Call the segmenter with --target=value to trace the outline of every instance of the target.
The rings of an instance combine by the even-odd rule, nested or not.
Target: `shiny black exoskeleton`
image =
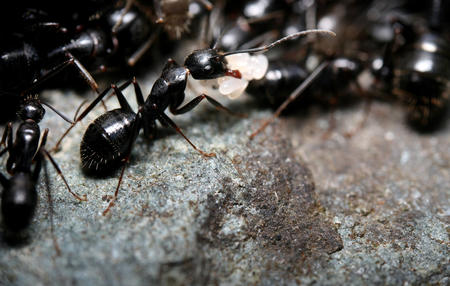
[[[48,157],[58,173],[62,178],[70,193],[80,200],[87,200],[83,197],[80,197],[72,192],[60,170],[56,163],[50,155],[44,148],[47,139],[48,129],[44,130],[40,144],[39,140],[41,136],[40,129],[38,124],[43,118],[45,111],[38,99],[34,97],[28,97],[19,110],[18,114],[22,122],[17,129],[15,139],[13,139],[12,126],[10,123],[4,133],[1,144],[4,144],[7,140],[7,147],[1,152],[1,156],[7,152],[9,156],[7,160],[6,169],[11,175],[10,179],[0,173],[0,183],[3,187],[1,205],[1,209],[3,222],[7,229],[13,232],[18,232],[24,230],[30,223],[36,208],[37,202],[37,197],[36,186],[44,157]]]
[[[321,70],[314,79],[310,78],[310,73],[302,65],[298,63],[279,61],[271,61],[264,77],[260,80],[251,81],[247,90],[249,94],[259,98],[257,100],[266,101],[273,106],[277,107],[286,100],[297,87],[303,82],[308,79],[310,83],[308,87],[304,92],[302,104],[311,101],[328,104],[330,100],[330,96],[335,97],[348,91],[352,84],[356,84],[356,79],[363,69],[363,65],[359,60],[341,57],[330,60],[326,65],[320,66]]]
[[[302,106],[308,102],[313,102],[322,104],[325,106],[332,106],[339,102],[348,102],[351,97],[350,95],[356,94],[360,97],[364,96],[364,92],[358,83],[356,79],[363,69],[362,63],[358,60],[346,58],[336,58],[322,62],[310,74],[300,64],[281,62],[269,63],[269,68],[265,75],[261,80],[257,80],[250,82],[247,91],[261,102],[265,102],[277,108],[274,115],[263,123],[259,128],[250,135],[250,140],[262,131],[276,118],[293,103],[295,103],[302,95]]]
[[[109,90],[113,89],[122,108],[109,111],[96,119],[87,129],[82,140],[80,150],[83,168],[87,171],[99,173],[110,171],[111,167],[119,163],[128,156],[140,130],[143,129],[146,137],[150,139],[154,138],[156,134],[156,120],[165,126],[171,126],[185,138],[197,151],[206,156],[213,156],[214,154],[201,151],[190,142],[176,125],[164,112],[168,107],[173,114],[182,114],[191,110],[205,98],[210,102],[220,108],[225,108],[207,95],[201,95],[180,108],[180,106],[184,100],[188,76],[191,71],[187,68],[179,65],[172,60],[169,60],[160,76],[154,84],[149,96],[144,100],[141,89],[135,80],[132,81],[134,87],[139,109],[137,113],[133,111],[120,91],[131,83],[127,82],[120,87],[113,86],[101,93],[93,103],[77,118],[76,122],[82,120],[102,98],[108,94]]]

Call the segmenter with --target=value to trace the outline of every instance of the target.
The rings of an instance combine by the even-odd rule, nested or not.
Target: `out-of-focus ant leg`
[[[302,93],[320,74],[328,65],[330,62],[326,61],[320,65],[301,83],[290,95],[277,109],[272,117],[264,121],[258,129],[251,134],[249,138],[252,139],[258,134],[262,131],[277,118],[278,118],[283,110],[291,103],[299,97]]]
[[[41,156],[46,156],[49,160],[55,169],[57,173],[61,178],[66,186],[66,187],[70,194],[71,194],[76,198],[81,201],[87,201],[86,194],[81,197],[72,191],[60,168],[57,164],[55,160],[53,158],[45,148],[46,143],[49,130],[47,127],[44,131],[41,141],[40,147],[38,152],[41,153]]]
[[[364,102],[363,117],[354,129],[343,134],[346,138],[350,138],[354,136],[355,134],[361,130],[362,130],[368,119],[370,113],[372,102],[372,97],[368,96],[368,95],[361,87],[358,83],[355,83],[357,92],[358,93],[360,98],[363,98]]]
[[[40,85],[60,72],[67,67],[71,65],[75,66],[78,70],[80,74],[83,78],[96,93],[99,93],[98,89],[98,85],[96,82],[84,66],[74,57],[70,54],[67,55],[69,59],[60,64],[54,67],[48,72],[44,75],[38,79],[34,81],[32,85],[24,91],[23,90],[22,94],[29,94],[33,90],[40,86]]]
[[[3,147],[7,148],[6,143],[7,138],[8,140],[8,145],[11,146],[13,139],[12,141],[12,136],[13,136],[11,132],[12,132],[12,124],[13,123],[9,122],[6,127],[3,133],[2,138],[0,144],[0,146],[5,146]]]
[[[54,209],[53,200],[50,188],[50,183],[47,166],[44,160],[44,183],[46,187],[47,199],[49,212],[50,230],[53,242],[54,247],[56,252],[56,256],[61,256],[61,249],[59,246],[54,230]],[[37,176],[39,176],[39,172],[37,172]],[[35,169],[36,171],[36,166]]]
[[[151,35],[147,41],[143,44],[128,58],[127,62],[129,66],[134,66],[138,60],[142,57],[153,44],[159,35],[161,31],[161,26],[158,26],[157,30]]]

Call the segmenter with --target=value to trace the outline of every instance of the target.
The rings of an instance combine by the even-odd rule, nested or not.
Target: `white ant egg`
[[[228,76],[223,77],[218,79],[219,87],[219,91],[221,94],[226,95],[230,98],[233,99],[239,97],[245,90],[248,84],[248,81],[244,79],[240,79]]]

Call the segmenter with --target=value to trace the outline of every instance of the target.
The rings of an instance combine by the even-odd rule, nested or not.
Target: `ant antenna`
[[[263,51],[264,52],[286,41],[297,38],[298,37],[302,37],[306,36],[310,34],[323,34],[331,36],[335,36],[337,35],[333,32],[328,30],[314,29],[312,30],[308,30],[295,33],[292,34],[282,38],[272,43],[256,48],[241,50],[228,52],[223,54],[223,56],[228,56],[233,54],[244,53],[254,53]]]

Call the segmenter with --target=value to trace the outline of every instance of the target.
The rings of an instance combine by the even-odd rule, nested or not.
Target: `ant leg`
[[[3,133],[2,138],[0,144],[0,146],[4,146],[6,150],[8,148],[6,147],[12,146],[12,122],[9,122],[6,127]],[[8,146],[6,146],[6,140],[8,140]]]
[[[197,151],[204,156],[209,157],[214,157],[216,153],[208,153],[201,150],[194,145],[184,134],[181,129],[177,126],[175,122],[174,122],[163,112],[162,112],[154,105],[153,107],[158,116],[158,120],[164,125],[166,124],[170,126],[174,129],[182,136],[183,136],[186,141]]]
[[[81,104],[80,104],[76,110],[75,115],[74,113],[73,121],[75,121],[83,105],[84,105],[89,101],[86,99],[84,100],[83,100]]]
[[[333,98],[329,100],[330,112],[328,122],[328,128],[322,135],[322,140],[326,140],[329,139],[332,133],[332,131],[336,129],[336,119],[335,115],[336,111],[336,105],[337,103],[336,98]]]
[[[44,180],[46,188],[48,205],[49,211],[50,228],[50,232],[52,237],[53,243],[56,253],[57,257],[61,255],[61,250],[57,241],[56,237],[54,233],[54,216],[53,218],[54,208],[53,201],[51,192],[50,187],[50,183],[47,166],[44,161]]]
[[[224,111],[232,115],[233,115],[245,118],[248,115],[236,113],[225,107],[217,101],[211,97],[205,94],[201,94],[203,95],[198,96],[186,104],[182,107],[178,109],[175,108],[171,106],[170,109],[171,113],[175,115],[183,114],[190,111],[194,108],[204,99],[205,99],[217,109],[221,111]]]
[[[352,137],[359,131],[363,128],[367,121],[369,116],[372,104],[372,97],[368,96],[366,92],[364,92],[360,85],[356,82],[356,88],[359,95],[365,100],[363,114],[364,112],[363,117],[357,126],[351,131],[346,132],[344,135],[347,139]]]
[[[98,85],[90,74],[83,66],[79,61],[75,59],[72,55],[68,54],[69,59],[58,65],[52,68],[51,70],[41,77],[33,82],[29,88],[22,92],[22,95],[27,94],[38,87],[43,83],[57,74],[70,65],[75,65],[79,71],[82,76],[90,86],[96,93],[99,93],[98,89]]]
[[[131,55],[127,61],[128,65],[130,66],[134,66],[139,59],[144,55],[153,44],[155,40],[156,40],[161,30],[161,26],[158,26],[157,30],[151,35],[147,41],[143,44]],[[163,15],[160,4],[158,0],[154,0],[154,12],[156,15],[158,19],[156,21],[157,24],[161,24],[164,22],[162,17]]]
[[[161,9],[161,4],[159,0],[153,0],[153,2],[154,12],[157,18],[156,23],[159,24],[164,22],[162,8]]]
[[[213,5],[210,1],[204,0],[198,0],[194,1],[204,6],[206,10],[207,9],[209,11],[211,11],[212,10],[214,6]]]
[[[156,31],[151,35],[147,41],[143,44],[128,58],[127,62],[129,66],[134,66],[139,59],[144,55],[153,44],[154,42],[157,38],[161,30],[161,27],[158,27]]]
[[[81,197],[72,191],[63,174],[61,170],[54,159],[53,158],[45,148],[46,143],[49,130],[47,127],[44,131],[39,149],[39,153],[46,156],[50,161],[53,166],[63,181],[70,194],[71,194],[76,198],[81,201],[87,201],[86,194]]]
[[[47,106],[49,108],[62,118],[62,119],[71,124],[73,124],[73,122],[64,115],[57,110],[52,106],[50,104],[43,102],[39,102],[43,105]]]
[[[278,118],[281,113],[288,105],[299,97],[302,93],[317,77],[328,65],[330,62],[326,61],[320,65],[301,83],[290,95],[278,108],[272,117],[264,121],[259,128],[255,131],[249,136],[250,140],[254,138],[258,134],[262,131],[277,118]]]
[[[98,85],[91,75],[87,70],[74,56],[69,53],[67,55],[69,58],[69,62],[73,62],[73,63],[78,70],[81,75],[85,80],[97,94],[99,94]]]
[[[115,202],[118,196],[118,192],[122,181],[125,169],[129,161],[129,155],[128,155],[124,158],[123,163],[125,165],[123,165],[119,179],[116,189],[114,193],[114,196],[109,203],[107,208],[102,212],[102,215],[105,216],[115,204]]]
[[[126,3],[124,8],[123,8],[118,20],[117,21],[112,28],[112,33],[116,33],[118,28],[119,28],[123,21],[125,14],[129,12],[133,4],[134,0],[126,0]]]
[[[144,105],[144,100],[143,96],[142,91],[135,77],[133,77],[132,82],[134,86],[136,98],[138,105],[140,106]]]
[[[67,33],[67,29],[65,27],[61,27],[61,24],[56,22],[44,22],[40,23],[36,23],[31,25],[30,28],[26,28],[29,32],[34,33],[34,37],[38,38],[42,33],[46,33],[50,32],[55,33],[53,32]]]
[[[132,111],[132,109],[125,97],[119,88],[114,84],[112,84],[111,87],[114,91],[117,98],[120,104],[121,108],[125,110],[126,111]]]

